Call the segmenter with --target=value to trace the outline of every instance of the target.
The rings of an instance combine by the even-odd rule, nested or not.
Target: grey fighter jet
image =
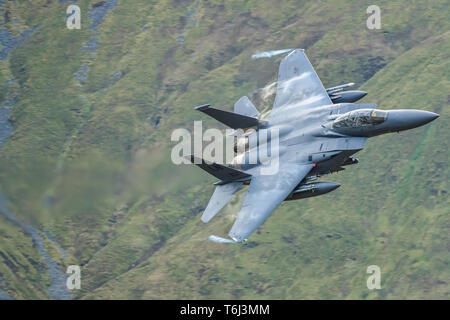
[[[234,242],[243,242],[258,228],[283,201],[300,199],[321,195],[336,189],[340,184],[329,182],[317,182],[317,177],[342,170],[344,166],[358,163],[357,159],[351,156],[363,149],[368,138],[386,133],[403,131],[421,126],[436,119],[439,115],[432,112],[417,110],[379,110],[375,104],[353,104],[367,93],[360,91],[343,91],[352,84],[325,89],[310,62],[302,49],[296,49],[282,59],[279,69],[276,94],[272,110],[266,119],[262,119],[258,111],[247,97],[243,97],[236,102],[233,113],[212,108],[208,104],[195,108],[234,129],[254,128],[244,139],[256,141],[263,130],[278,129],[278,162],[273,174],[263,174],[261,169],[272,165],[259,160],[251,164],[245,161],[253,152],[257,152],[261,145],[248,146],[240,158],[245,160],[239,164],[225,165],[210,163],[192,156],[190,160],[209,173],[219,179],[212,197],[201,218],[203,222],[207,222],[213,218],[245,184],[249,185],[243,205],[228,235]]]

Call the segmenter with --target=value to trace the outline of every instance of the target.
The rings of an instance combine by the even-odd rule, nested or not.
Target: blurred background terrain
[[[134,0],[130,1],[2,0],[0,10],[0,298],[25,299],[391,299],[450,299],[449,141],[450,125],[450,13],[447,1],[374,1],[204,0]],[[242,95],[248,95],[260,111],[269,107],[281,57],[250,59],[254,52],[288,48],[304,48],[326,88],[352,81],[369,93],[362,102],[376,103],[382,109],[411,108],[438,112],[442,117],[428,125],[403,133],[382,136],[369,140],[364,150],[356,155],[361,162],[325,179],[343,184],[338,190],[317,198],[283,203],[245,245],[228,245],[205,241],[210,234],[227,235],[242,202],[242,192],[208,225],[199,220],[212,192],[214,179],[193,166],[175,166],[170,160],[170,133],[176,128],[192,129],[194,120],[204,119],[204,128],[225,127],[193,110],[195,106],[208,103],[228,111]],[[81,265],[81,290],[66,292],[64,270],[70,264]],[[81,30],[66,29],[66,8],[73,3],[81,8]],[[381,30],[368,30],[366,8],[373,3],[381,7]],[[366,268],[374,264],[381,267],[381,290],[368,290]]]

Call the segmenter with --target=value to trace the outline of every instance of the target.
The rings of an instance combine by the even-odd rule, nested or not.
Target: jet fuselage
[[[278,138],[278,146],[268,146],[265,150],[275,147],[279,156],[286,153],[291,154],[289,158],[298,163],[311,163],[315,166],[308,176],[315,175],[321,175],[332,172],[342,170],[341,166],[350,159],[351,155],[363,149],[367,138],[386,133],[403,131],[423,125],[435,119],[439,116],[432,112],[417,110],[390,110],[386,111],[377,109],[375,104],[364,104],[345,103],[341,104],[333,104],[305,109],[292,108],[290,115],[271,116],[269,121],[261,121],[262,125],[255,131],[249,135],[248,140],[253,141],[246,152],[237,156],[235,162],[239,168],[252,174],[262,163],[261,159],[260,136],[263,131],[268,130],[264,134],[268,138],[263,140],[271,145],[273,133],[267,133],[276,129]],[[249,159],[259,159],[256,163],[251,163]]]

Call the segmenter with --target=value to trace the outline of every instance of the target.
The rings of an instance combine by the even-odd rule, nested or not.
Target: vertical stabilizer
[[[235,103],[234,108],[234,113],[236,113],[247,116],[256,118],[260,115],[258,111],[253,104],[249,99],[247,96],[243,96]]]

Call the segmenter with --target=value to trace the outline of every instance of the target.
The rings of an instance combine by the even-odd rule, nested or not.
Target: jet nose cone
[[[417,111],[415,115],[418,119],[418,121],[420,121],[424,123],[424,124],[432,121],[439,117],[439,114],[433,113],[435,112],[423,111]]]
[[[427,111],[415,110],[408,110],[408,111],[405,115],[405,119],[408,123],[414,127],[422,126],[423,125],[432,121],[436,119],[439,115],[435,113]]]
[[[434,120],[440,115],[433,112],[418,110],[394,110],[389,112],[388,121],[392,124],[394,131],[398,131],[410,129],[418,127],[426,124]]]
[[[427,112],[430,114],[430,118],[431,118],[429,122],[430,122],[436,119],[440,116],[439,114],[432,112]]]

